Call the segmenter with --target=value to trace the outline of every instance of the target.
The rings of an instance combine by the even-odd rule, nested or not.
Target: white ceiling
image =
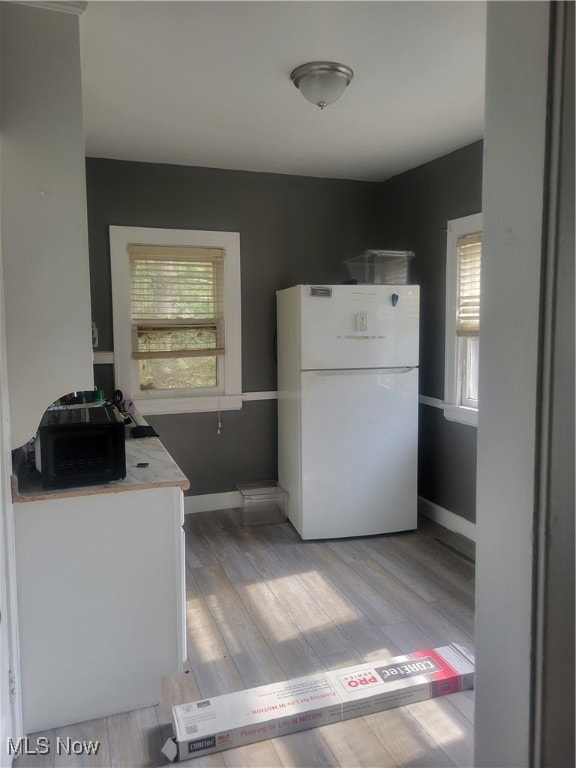
[[[485,35],[485,3],[472,1],[274,2],[125,1],[89,2],[81,23],[86,151],[88,156],[187,165],[375,181],[380,181],[480,139],[483,132]],[[289,80],[294,67],[312,60],[334,60],[351,66],[355,76],[340,100],[322,111],[306,101]]]

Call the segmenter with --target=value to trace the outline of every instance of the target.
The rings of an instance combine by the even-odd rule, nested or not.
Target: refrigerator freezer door
[[[397,372],[377,371],[302,372],[302,485],[301,508],[294,523],[303,539],[330,538],[367,535],[414,529],[417,525],[417,368]]]
[[[320,292],[312,286],[300,286],[301,370],[369,368],[377,368],[418,365],[419,349],[419,286],[393,285],[328,286],[325,292]]]

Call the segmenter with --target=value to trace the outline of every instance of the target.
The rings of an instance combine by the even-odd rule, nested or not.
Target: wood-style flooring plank
[[[353,562],[352,567],[393,605],[403,613],[405,619],[409,620],[429,637],[435,646],[439,646],[454,642],[459,642],[469,647],[472,645],[472,637],[464,632],[438,612],[426,601],[379,564],[371,559]]]
[[[55,768],[106,768],[111,765],[109,746],[108,727],[107,718],[101,718],[76,724],[61,729],[57,729],[55,733],[56,739],[60,738],[64,748],[57,750],[55,757]]]
[[[410,766],[414,768],[450,768],[455,765],[444,751],[413,718],[402,706],[401,708],[373,714],[365,717],[366,722],[395,761],[398,766]]]
[[[444,752],[448,755],[455,765],[464,768],[468,768],[473,765],[473,727],[469,720],[453,705],[448,697],[440,697],[408,705],[406,709],[419,725]]]
[[[305,544],[306,552],[315,564],[362,612],[366,616],[378,626],[382,626],[404,620],[405,616],[380,592],[371,585],[356,568],[358,561],[349,564],[342,561],[334,551],[324,544],[313,542]]]
[[[228,532],[222,532],[207,538],[208,545],[217,559],[215,564],[222,566],[229,578],[234,582],[248,579],[249,580],[256,578],[258,574],[254,567],[244,552],[238,545]]]
[[[335,670],[355,665],[363,662],[358,660],[358,652],[352,646],[348,651],[344,651],[323,656],[321,660],[322,662],[322,670]]]
[[[107,768],[110,764],[107,718],[100,718],[47,731],[29,736],[28,744],[30,752],[37,750],[36,754],[23,755],[13,761],[13,768],[62,768],[66,766],[70,768]],[[4,754],[8,752],[7,746],[2,745]]]
[[[422,540],[433,540],[448,545],[467,557],[473,562],[475,561],[475,553],[476,547],[475,542],[467,538],[461,534],[447,529],[425,517],[421,516],[419,520],[418,532]]]
[[[150,707],[107,717],[108,726],[111,768],[148,768],[167,765],[168,761],[161,752],[163,744],[163,737],[158,718],[156,707]]]
[[[321,734],[330,749],[337,758],[339,766],[346,768],[394,768],[398,765],[383,743],[369,726],[364,718],[360,717],[321,727]]]
[[[192,627],[187,628],[188,655],[202,697],[216,696],[244,689],[242,678],[214,621],[210,625],[198,628]]]
[[[406,654],[413,651],[433,647],[434,643],[428,635],[409,621],[399,622],[399,623],[386,626],[383,630],[384,635],[391,641],[395,650],[394,655]]]
[[[198,523],[198,515],[190,514],[185,516],[184,528],[185,534],[185,557],[187,565],[191,568],[201,567],[207,565],[212,565],[218,562],[216,557],[207,542]]]
[[[187,625],[186,629],[188,661],[202,697],[220,695],[245,688],[238,669],[202,595],[191,569],[188,569],[187,580]]]
[[[186,570],[186,628],[193,627],[197,629],[209,624],[212,622],[212,617],[209,609],[205,601],[199,586],[194,575],[197,570],[188,568]]]
[[[225,573],[221,566],[209,566],[195,572],[195,578],[218,629],[239,672],[246,688],[255,687],[284,679],[284,673],[273,653]]]
[[[13,743],[13,749],[20,749],[19,756],[15,758],[12,764],[13,768],[54,768],[55,760],[55,746],[56,742],[54,730],[46,730],[46,731],[30,734],[29,733],[27,742]],[[0,745],[1,754],[3,758],[8,752],[8,745]],[[31,754],[24,754],[27,750]]]
[[[439,528],[430,535],[419,536],[417,532],[407,537],[399,536],[397,542],[398,550],[403,551],[413,551],[416,546],[421,561],[433,562],[438,569],[446,574],[449,582],[453,582],[454,577],[463,580],[474,581],[475,569],[475,548],[474,544],[458,534]]]
[[[363,539],[359,544],[359,548],[365,552],[364,557],[369,556],[379,563],[422,598],[428,601],[449,596],[452,592],[438,583],[435,579],[431,579],[429,569],[421,562],[420,558],[415,559],[413,555],[408,556],[402,552],[399,544],[402,539],[401,535],[397,534],[393,536]]]
[[[447,597],[439,600],[433,601],[432,605],[438,613],[447,619],[469,637],[473,637],[474,633],[474,611],[466,604],[456,597]]]
[[[258,535],[259,539],[265,541],[267,546],[275,549],[279,546],[290,543],[300,543],[302,540],[298,533],[289,521],[270,525],[252,526],[246,529],[253,535]]]
[[[326,540],[324,543],[329,547],[346,563],[350,563],[365,557],[365,553],[361,548],[359,540],[351,539],[334,539],[332,540]]]
[[[161,685],[159,712],[159,718],[161,722],[171,722],[171,717],[172,707],[177,705],[199,700],[201,698],[201,694],[193,674],[180,673],[180,674],[162,676]]]
[[[225,768],[224,757],[222,752],[218,752],[207,755],[200,756],[187,760],[182,764],[188,768]],[[179,766],[178,762],[170,765]]]
[[[474,564],[463,555],[446,546],[442,542],[438,537],[403,537],[399,536],[389,543],[388,549],[393,548],[399,556],[404,558],[406,562],[415,563],[422,578],[430,584],[433,589],[441,591],[436,597],[451,596],[458,597],[472,608],[474,607]]]
[[[396,620],[402,616],[386,604],[382,596],[376,593],[339,559],[336,563],[331,557],[336,557],[327,548],[325,557],[331,562],[327,570],[338,569],[337,580],[331,579],[325,571],[318,568],[317,562],[309,556],[316,551],[308,544],[287,544],[275,549],[277,555],[294,576],[326,611],[357,652],[355,663],[359,663],[363,660],[388,658],[391,654],[386,638],[376,623],[377,619]],[[367,616],[362,607],[370,610],[371,615]]]
[[[272,740],[268,740],[222,752],[222,758],[226,768],[282,768],[284,767]]]
[[[198,514],[198,524],[209,540],[219,536],[226,536],[237,545],[241,551],[253,551],[262,548],[265,544],[260,537],[260,530],[265,526],[243,526],[241,520],[241,511],[237,509],[230,509]]]
[[[474,690],[467,690],[451,695],[450,697],[450,701],[455,708],[459,710],[464,717],[468,720],[472,726],[474,722]]]
[[[315,728],[279,737],[273,740],[275,748],[285,768],[338,768],[341,764],[326,742],[322,734],[323,728]]]
[[[320,656],[348,649],[350,644],[346,637],[324,609],[281,561],[274,551],[266,548],[256,552],[248,553],[249,558],[256,568],[261,578],[266,579],[270,588],[279,602],[298,627],[306,636],[315,653]]]
[[[241,600],[262,634],[281,667],[286,679],[311,674],[323,667],[322,662],[306,638],[306,636],[292,619],[265,581],[256,580],[249,582],[241,582],[234,585]]]

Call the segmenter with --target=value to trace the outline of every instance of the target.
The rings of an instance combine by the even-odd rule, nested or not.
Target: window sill
[[[477,427],[478,421],[478,409],[455,405],[447,403],[444,403],[444,415],[447,420],[453,421]]]
[[[133,400],[136,410],[143,415],[162,415],[201,412],[214,412],[230,410],[241,410],[243,402],[243,395],[224,395],[220,396],[194,397],[184,397],[137,399]]]

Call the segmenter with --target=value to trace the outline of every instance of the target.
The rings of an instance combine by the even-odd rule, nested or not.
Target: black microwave
[[[123,418],[114,406],[104,405],[92,407],[78,407],[50,409],[45,412],[38,429],[35,444],[36,469],[41,473],[42,488],[59,488],[98,484],[124,478],[126,474],[125,445],[125,428]]]

